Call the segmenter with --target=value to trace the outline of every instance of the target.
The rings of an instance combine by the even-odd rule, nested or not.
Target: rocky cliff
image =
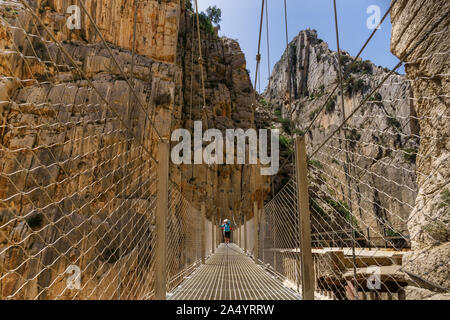
[[[202,45],[202,54],[204,61],[204,73],[208,124],[204,121],[203,127],[219,129],[225,138],[225,130],[238,128],[247,129],[256,127],[254,115],[255,93],[247,70],[245,57],[237,41],[224,37],[218,37],[216,33],[202,29],[201,33]],[[183,165],[180,170],[179,181],[189,198],[196,204],[200,204],[205,195],[204,190],[208,189],[207,198],[207,215],[232,219],[237,223],[243,219],[243,215],[252,216],[252,204],[255,200],[262,204],[263,197],[269,190],[267,179],[260,176],[258,166],[227,165],[213,166]],[[188,129],[193,132],[193,122],[202,120],[202,108],[203,102],[199,58],[197,32],[191,12],[185,11],[181,19],[178,56],[178,64],[182,66],[183,74],[183,84],[182,88],[183,106],[176,115],[177,121],[173,128],[179,127]],[[209,182],[205,184],[206,175],[205,170],[209,170]]]
[[[417,177],[418,195],[408,223],[413,252],[405,257],[403,263],[411,278],[411,285],[407,289],[407,297],[411,299],[427,299],[442,298],[442,292],[446,292],[450,286],[449,263],[450,254],[449,229],[450,214],[449,201],[449,178],[450,170],[449,153],[450,113],[448,97],[449,87],[449,63],[448,54],[450,43],[448,30],[450,3],[444,0],[422,2],[401,0],[394,5],[391,17],[393,27],[391,43],[391,51],[400,58],[407,61],[405,71],[412,84],[413,95],[418,98],[414,104],[419,120],[421,140],[417,160],[417,170],[424,173]],[[419,286],[430,290],[418,289]],[[426,284],[430,280],[434,285]]]
[[[310,168],[318,173],[311,177],[313,206],[319,213],[327,210],[330,206],[334,209],[326,216],[332,217],[330,222],[319,220],[315,230],[323,230],[337,223],[340,229],[349,229],[348,222],[339,222],[341,214],[351,207],[356,219],[357,232],[380,246],[387,234],[408,237],[408,232],[405,222],[411,211],[416,195],[415,160],[407,154],[417,152],[418,144],[418,127],[414,120],[415,112],[409,99],[411,87],[402,75],[394,74],[377,92],[371,100],[358,110],[347,124],[330,142],[310,160]],[[286,143],[290,144],[293,134],[303,134],[313,119],[318,116],[311,128],[307,133],[307,148],[310,155],[343,120],[341,105],[340,91],[336,90],[322,112],[319,111],[336,85],[338,65],[337,53],[330,50],[327,44],[319,38],[316,31],[308,29],[299,33],[290,43],[288,49],[274,68],[271,76],[270,86],[263,95],[262,106],[276,114],[286,134]],[[344,96],[345,114],[347,115],[359,105],[365,95],[374,89],[387,74],[389,70],[360,59],[352,66],[353,57],[344,51],[341,58],[344,81]],[[345,173],[346,153],[351,164],[349,169],[351,196],[348,199],[348,184]],[[291,82],[291,94],[292,104],[289,104],[288,82]],[[394,245],[399,247],[409,245],[403,242]],[[402,189],[399,185],[407,187]]]
[[[178,28],[182,8],[179,0],[165,0],[161,1],[137,1],[136,30],[136,52],[141,55],[149,57],[155,60],[171,63],[175,62],[176,56]],[[51,29],[59,41],[69,40],[93,43],[99,42],[101,39],[90,19],[84,12],[81,6],[77,1],[69,0],[38,0],[30,1],[35,3],[39,13],[43,20]],[[86,8],[106,41],[124,49],[131,51],[133,40],[135,6],[133,1],[111,0],[113,1],[84,1]],[[74,12],[67,9],[72,5],[79,5],[82,28],[78,29],[68,30],[67,25],[68,18]]]
[[[150,248],[154,222],[148,220],[139,228],[129,229],[145,213],[138,210],[154,205],[155,185],[146,186],[144,179],[151,172],[152,160],[157,154],[157,134],[168,138],[172,130],[181,127],[192,128],[192,120],[201,120],[200,79],[196,41],[192,47],[192,15],[184,10],[184,2],[172,0],[139,1],[136,22],[136,55],[133,61],[131,52],[134,26],[134,1],[85,1],[87,10],[95,21],[112,51],[112,58],[88,17],[81,9],[82,29],[68,30],[66,8],[77,1],[54,0],[28,1],[34,11],[73,59],[82,72],[77,71],[40,24],[18,1],[3,1],[0,5],[0,73],[1,150],[0,205],[0,251],[1,297],[30,299],[71,298],[118,298],[116,288],[122,285],[121,292],[123,296],[143,298],[126,285],[142,277],[139,281],[151,281],[152,274],[147,263],[129,265],[141,245]],[[236,126],[246,128],[254,126],[252,103],[254,98],[243,55],[237,42],[202,31],[202,49],[206,60],[207,110],[210,127],[223,128]],[[261,199],[261,182],[250,178],[256,168],[244,170],[242,166],[214,166],[199,165],[194,167],[170,166],[171,178],[198,209],[201,201],[207,201],[207,216],[211,219],[215,214],[232,218],[239,222],[243,214],[252,215],[251,201]],[[87,279],[81,292],[65,291],[64,271],[70,263],[81,259],[80,265]],[[131,94],[126,81],[132,74],[136,97]],[[120,248],[119,239],[131,239],[127,249]],[[133,239],[149,239],[149,243],[137,245]],[[108,283],[108,290],[100,289],[99,283]],[[204,173],[207,169],[210,179],[205,184]],[[126,273],[120,267],[127,264]],[[218,191],[221,197],[212,197]]]

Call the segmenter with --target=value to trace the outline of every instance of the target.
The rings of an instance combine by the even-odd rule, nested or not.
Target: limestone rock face
[[[65,8],[78,1],[29,1],[47,27],[62,44],[86,78],[69,62],[58,47],[17,0],[0,4],[0,97],[0,169],[0,298],[41,299],[72,299],[119,298],[118,293],[127,298],[146,298],[132,286],[138,282],[151,285],[154,273],[148,257],[142,260],[142,251],[151,252],[155,217],[148,215],[154,205],[155,185],[149,173],[154,172],[158,140],[157,134],[169,138],[172,130],[182,127],[191,128],[192,120],[201,119],[200,76],[196,62],[194,66],[189,65],[192,55],[198,57],[198,48],[193,50],[189,40],[192,33],[179,1],[139,1],[136,34],[136,54],[132,68],[133,1],[85,1],[87,7],[110,46],[115,60],[108,52],[84,14],[82,29],[69,31],[66,26]],[[245,57],[235,41],[203,33],[202,42],[206,65],[208,127],[222,129],[236,126],[244,128],[254,127],[253,108],[253,91],[245,66]],[[249,178],[255,174],[257,167],[199,165],[192,167],[170,166],[170,177],[199,210],[201,202],[206,201],[208,218],[219,215],[240,221],[243,214],[252,215],[252,201],[262,199],[263,181]],[[75,261],[83,271],[83,291],[67,291],[65,270]],[[126,81],[131,74],[137,98],[132,94]],[[220,197],[212,196],[220,191]],[[194,95],[190,98],[191,87]]]
[[[345,211],[345,207],[351,207],[358,226],[358,233],[380,245],[384,245],[381,239],[388,233],[408,236],[406,221],[414,205],[416,196],[415,160],[407,155],[407,150],[417,151],[419,141],[417,124],[414,120],[415,112],[410,100],[410,86],[403,76],[394,73],[377,91],[369,102],[363,105],[346,124],[345,129],[339,132],[311,159],[312,174],[311,197],[317,199],[318,211],[330,212],[328,216],[333,221],[322,221],[323,216],[318,218],[316,229],[324,231],[337,223],[341,229],[349,229],[347,222],[327,208],[336,206],[331,200],[340,201],[342,206],[338,211]],[[319,39],[316,31],[308,29],[299,33],[291,42],[287,51],[275,66],[270,79],[270,85],[263,94],[264,102],[274,111],[279,113],[279,118],[290,127],[291,135],[300,133],[307,128],[325,102],[337,83],[338,61],[336,52],[331,51],[323,40]],[[347,52],[342,51],[341,63],[346,74],[344,81],[344,95],[345,115],[348,116],[388,73],[387,69],[375,66],[372,62],[359,59],[353,67],[349,66],[353,58]],[[308,155],[316,150],[327,137],[343,122],[340,91],[338,88],[315,121],[306,136]],[[354,190],[349,200],[344,196],[348,189],[344,167],[346,160],[344,138],[347,144],[350,167],[350,189]],[[288,81],[291,81],[291,94],[292,104],[289,105]],[[408,245],[404,243],[396,246]]]
[[[449,140],[450,126],[449,117],[450,113],[448,95],[450,88],[448,77],[450,63],[448,57],[450,42],[448,30],[448,14],[450,3],[444,0],[419,2],[401,0],[395,4],[391,15],[392,27],[391,51],[397,56],[409,62],[405,67],[407,78],[411,80],[414,97],[420,98],[415,101],[414,107],[419,119],[421,139],[417,161],[417,170],[424,174],[417,176],[418,195],[408,223],[411,238],[413,253],[405,257],[404,263],[407,270],[448,290],[450,283],[448,263],[450,257],[449,240],[450,230],[449,226],[450,216],[450,209],[448,204],[450,167],[449,156],[450,144]],[[412,288],[409,292],[418,292]]]
[[[214,33],[201,31],[206,100],[206,111],[208,122],[203,121],[203,128],[214,128],[220,130],[225,138],[225,130],[240,128],[244,130],[255,128],[254,108],[255,104],[255,94],[246,67],[246,62],[244,54],[236,41],[225,37],[219,37]],[[209,167],[205,165],[182,165],[177,176],[183,189],[188,197],[197,205],[206,199],[207,209],[207,216],[214,216],[218,219],[228,218],[237,224],[243,221],[243,215],[253,216],[253,202],[257,200],[260,205],[263,198],[269,189],[267,177],[261,177],[258,165],[244,166],[235,164],[233,165],[213,165]],[[178,121],[174,126],[187,129],[193,132],[194,121],[202,121],[202,111],[203,101],[199,57],[197,30],[191,13],[185,12],[181,20],[178,56],[179,64],[183,66],[183,108],[175,115]]]
[[[0,24],[1,42],[0,70],[2,77],[0,84],[1,139],[0,164],[2,174],[0,178],[0,250],[1,298],[30,299],[71,299],[118,298],[118,292],[129,298],[143,298],[131,284],[136,282],[151,283],[153,275],[149,259],[138,264],[138,257],[145,249],[151,251],[154,223],[148,214],[154,202],[155,186],[148,181],[157,151],[157,140],[148,115],[153,115],[158,133],[169,137],[173,110],[179,108],[182,71],[179,66],[155,60],[149,51],[135,57],[133,75],[135,92],[142,104],[133,96],[130,101],[130,90],[125,80],[131,75],[131,52],[111,44],[114,57],[124,72],[124,77],[103,44],[83,41],[65,41],[63,29],[59,30],[51,23],[47,24],[63,41],[63,46],[88,78],[84,79],[26,10],[15,1],[0,5],[3,20]],[[66,290],[66,270],[73,262],[82,269],[83,290]],[[42,3],[30,2],[42,14],[49,11]],[[56,21],[56,16],[49,14],[47,21]],[[175,44],[179,33],[174,32],[172,38]],[[89,78],[97,92],[88,83]]]
[[[159,61],[174,63],[176,56],[178,28],[181,8],[179,0],[163,0],[159,1],[138,1],[136,21],[136,52]],[[131,50],[133,40],[135,1],[111,0],[100,1],[84,1],[87,10],[98,26],[105,40],[127,50]],[[81,20],[82,28],[69,30],[66,22],[74,12],[66,10],[72,5],[78,5],[77,1],[71,0],[39,0],[34,1],[39,9],[40,15],[57,36],[58,40],[84,40],[90,43],[101,41],[101,39],[96,31],[94,26],[80,4]]]

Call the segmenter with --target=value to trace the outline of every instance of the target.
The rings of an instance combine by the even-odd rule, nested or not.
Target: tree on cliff
[[[185,6],[186,10],[191,11],[193,12],[193,8],[192,1],[190,0],[185,0]]]
[[[206,10],[206,12],[211,22],[215,24],[220,30],[220,26],[219,24],[221,21],[221,16],[222,12],[220,8],[217,8],[217,6],[209,6]]]
[[[213,22],[220,31],[220,24],[218,24],[222,21],[221,17],[222,13],[221,9],[216,6],[210,6],[206,9],[206,13],[202,11],[202,12],[199,13],[199,19],[201,28],[205,31],[208,32],[212,33],[214,31]],[[192,0],[185,0],[185,6],[186,10],[195,13],[195,11],[193,7]]]

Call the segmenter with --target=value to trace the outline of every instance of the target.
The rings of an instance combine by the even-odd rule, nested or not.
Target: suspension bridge
[[[388,144],[391,139],[445,140],[448,144],[448,137],[425,136],[397,130],[422,120],[434,121],[436,116],[411,114],[397,117],[395,126],[380,128],[359,127],[360,120],[379,116],[366,111],[368,105],[394,103],[378,97],[377,92],[385,86],[405,85],[395,73],[401,66],[419,63],[408,59],[417,47],[411,47],[398,64],[363,99],[348,109],[341,94],[342,123],[330,131],[316,149],[308,148],[308,133],[337,91],[344,92],[336,4],[334,0],[338,71],[335,86],[302,135],[296,137],[288,163],[294,168],[292,177],[277,194],[263,202],[255,202],[250,216],[240,216],[234,221],[231,244],[222,243],[219,217],[207,214],[205,204],[195,207],[170,174],[170,144],[155,120],[155,112],[143,98],[133,77],[136,66],[135,38],[127,71],[118,59],[119,53],[105,39],[83,0],[77,1],[83,13],[93,26],[100,42],[129,95],[127,109],[114,103],[114,95],[85,72],[76,55],[43,20],[30,1],[20,0],[17,18],[1,19],[2,31],[11,46],[1,46],[1,82],[16,87],[19,93],[14,96],[0,96],[2,114],[0,196],[0,299],[124,299],[219,300],[405,299],[405,287],[413,282],[417,287],[443,291],[449,290],[406,269],[419,255],[404,259],[412,250],[407,224],[413,217],[417,187],[397,178],[410,173],[426,181],[436,172],[421,172],[397,159],[437,157]],[[203,100],[202,121],[208,123],[202,36],[196,0],[191,22],[196,26]],[[421,36],[439,43],[447,30],[437,30],[442,21],[430,20]],[[425,100],[448,99],[446,92],[418,98],[399,90],[399,99],[414,103]],[[255,88],[257,83],[261,56],[261,38],[267,0],[262,0]],[[394,156],[382,158],[364,151],[373,144],[378,150],[387,150]],[[448,74],[406,80],[412,83],[448,79]],[[50,69],[67,78],[64,82],[56,82],[47,75]],[[420,61],[448,54],[437,45],[434,52]],[[376,27],[351,64],[355,64],[377,30]],[[356,159],[381,164],[373,167],[360,167]],[[63,99],[73,91],[77,92],[71,104]],[[385,20],[396,1],[392,2],[379,24]],[[140,131],[136,125],[138,120],[148,130]],[[374,191],[383,201],[367,196]],[[357,137],[351,134],[355,130],[366,132]],[[208,170],[203,170],[204,180],[209,181]],[[18,73],[14,65],[20,65],[24,71]],[[30,23],[24,24],[24,16],[30,17]],[[289,104],[292,99],[289,82]],[[139,114],[131,120],[131,112]],[[136,32],[136,12],[133,26]],[[448,115],[439,115],[448,121]]]

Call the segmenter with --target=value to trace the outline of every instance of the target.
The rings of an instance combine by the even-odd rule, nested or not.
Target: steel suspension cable
[[[338,20],[337,13],[336,0],[333,0],[334,15],[335,25],[335,31],[336,39],[338,54],[338,76],[341,95],[341,107],[342,119],[345,120],[345,109],[344,98],[343,83],[341,53],[340,47],[339,36]],[[348,192],[347,199],[349,206],[350,215],[353,216],[352,203],[351,184],[350,186],[349,171],[350,169],[348,165],[350,161],[348,151],[348,145],[347,141],[343,141],[346,150],[345,154],[346,158],[346,162],[344,167],[347,183]],[[352,254],[354,282],[354,287],[356,292],[358,292],[357,273],[356,267],[355,244],[355,232],[353,224],[353,219],[350,220],[350,225],[352,232]],[[345,140],[346,133],[345,129],[343,133]],[[357,298],[357,295],[354,296]]]
[[[263,23],[264,18],[265,0],[262,0],[261,9],[261,13],[259,29],[258,44],[258,46],[256,58],[256,65],[255,80],[254,87],[256,91],[258,80],[258,75],[261,58],[260,50],[261,46],[261,42]]]
[[[200,26],[198,6],[198,0],[195,0],[196,13],[197,27],[198,45],[199,53],[199,65],[201,74],[202,90],[203,103],[202,110],[203,119],[205,123],[205,127],[207,131],[208,129],[208,116],[206,110],[206,93],[205,89],[204,68],[204,62],[202,52],[201,37]],[[205,199],[207,195],[207,194],[209,179],[208,180],[210,164],[208,165],[205,171]]]
[[[270,58],[270,44],[269,25],[268,4],[268,0],[264,0],[266,1],[266,33],[267,51],[268,71],[268,84],[267,88],[269,93],[269,101],[270,99],[270,95],[271,81],[271,77]]]
[[[292,98],[291,77],[291,65],[289,55],[289,46],[288,27],[287,4],[287,0],[284,0],[284,11],[285,29],[286,47],[286,51],[288,66],[288,83],[289,103],[289,109],[291,109],[292,105]],[[292,113],[292,110],[289,111]]]
[[[191,48],[191,60],[190,81],[190,103],[189,116],[189,120],[192,120],[192,116],[193,98],[193,87],[194,67],[194,46],[195,26],[195,16],[196,15],[192,14],[192,21]],[[195,166],[193,165],[192,164],[191,179],[193,179]],[[192,192],[195,192],[194,188]]]
[[[205,114],[205,118],[206,116],[206,110],[205,112],[206,104],[205,81],[203,71],[204,73],[204,63],[202,53],[201,39],[200,26],[199,18],[198,5],[198,0],[195,0],[196,11],[197,29],[198,42],[199,50],[199,65],[201,73],[202,90],[203,106],[203,111]]]

